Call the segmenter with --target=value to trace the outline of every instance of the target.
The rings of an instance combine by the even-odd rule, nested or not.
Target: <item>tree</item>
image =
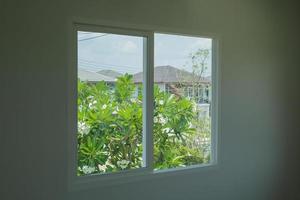
[[[105,82],[100,82],[96,84],[91,84],[80,81],[78,83],[78,175],[118,171],[122,170],[138,168],[142,166],[142,153],[143,149],[142,144],[142,95],[135,96],[136,87],[133,82],[131,75],[126,74],[118,78],[114,89],[110,89]],[[160,91],[156,85],[154,93],[155,98],[154,113],[154,164],[156,169],[168,168],[202,163],[207,162],[208,157],[205,157],[201,148],[192,143],[193,139],[197,132],[193,125],[197,120],[197,115],[194,111],[195,107],[193,102],[184,97],[180,97]]]

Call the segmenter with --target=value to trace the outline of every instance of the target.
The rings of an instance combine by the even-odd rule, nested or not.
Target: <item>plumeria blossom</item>
[[[129,100],[133,103],[136,103],[138,101],[134,98],[132,98]]]
[[[111,158],[110,156],[109,156],[105,163],[105,165],[111,167],[111,168],[115,168],[115,166],[110,162]]]
[[[165,118],[162,114],[158,114],[160,115],[154,117],[153,119],[154,123],[162,123],[160,124],[164,125],[168,122],[168,118]]]
[[[163,131],[166,132],[170,132],[171,129],[167,127],[168,128],[164,128]]]
[[[118,114],[118,112],[119,111],[115,110],[111,113],[114,115]]]
[[[167,137],[173,137],[175,135],[171,133],[166,134],[169,136]]]
[[[154,124],[155,123],[158,123],[158,118],[155,116],[153,119]]]
[[[137,100],[138,103],[142,103],[142,101],[138,99]]]
[[[161,114],[159,114],[158,117],[158,122],[162,124],[163,125],[164,125],[168,122],[168,118],[166,118]]]
[[[160,119],[160,123],[164,125],[167,123],[168,119],[163,117],[161,118]]]
[[[79,120],[78,125],[78,131],[81,135],[85,135],[89,133],[90,129],[90,127],[84,122],[80,122]]]
[[[98,167],[99,171],[101,171],[105,172],[107,168],[108,167],[104,164],[105,165],[100,165],[99,163]]]
[[[125,160],[120,160],[122,161],[117,161],[117,165],[122,169],[128,168],[127,167],[130,162],[131,161]]]
[[[94,99],[94,96],[91,95],[86,98],[91,101],[92,100]]]
[[[95,100],[90,103],[88,104],[90,105],[88,105],[90,109],[94,109],[96,104],[97,104],[97,101]]]
[[[92,167],[85,165],[82,167],[82,172],[85,174],[90,174],[96,171],[95,167]]]
[[[107,108],[107,105],[105,104],[103,104],[102,107],[103,110]]]

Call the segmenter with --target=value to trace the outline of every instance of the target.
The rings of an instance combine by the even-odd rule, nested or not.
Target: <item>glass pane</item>
[[[145,38],[141,37],[93,32],[79,32],[78,33],[78,132],[77,136],[78,140],[78,165],[77,172],[78,176],[100,173],[107,173],[139,168],[143,165],[142,154],[143,150],[142,141],[142,132],[143,128],[142,117],[142,91],[141,93],[142,82],[134,79],[134,74],[143,74],[143,51]]]
[[[211,93],[212,39],[165,34],[155,34],[155,45],[154,92],[155,101],[154,120],[154,162],[155,169],[165,169],[188,166],[198,164],[206,164],[210,162],[211,148],[211,100],[210,95]],[[171,87],[173,90],[166,89]],[[206,92],[203,91],[206,87]]]

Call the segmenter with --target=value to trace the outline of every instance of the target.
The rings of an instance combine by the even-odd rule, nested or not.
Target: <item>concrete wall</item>
[[[298,6],[294,1],[242,0],[99,0],[22,1],[0,0],[0,59],[1,63],[0,82],[1,91],[0,106],[0,199],[45,200],[133,199],[212,200],[283,200],[300,200],[299,187],[299,129],[297,125],[299,118],[299,29]],[[67,191],[67,78],[69,26],[71,16],[92,19],[110,20],[127,23],[216,34],[221,37],[221,85],[222,83],[220,150],[218,167],[213,169],[205,169],[185,175],[175,175],[119,185],[76,191]]]

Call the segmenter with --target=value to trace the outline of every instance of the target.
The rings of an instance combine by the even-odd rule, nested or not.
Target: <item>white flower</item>
[[[107,108],[107,105],[105,103],[102,107],[103,110]]]
[[[111,168],[115,168],[115,164],[114,166],[111,162],[110,163],[111,157],[109,156],[105,163],[106,166],[110,166]]]
[[[95,167],[91,167],[86,165],[82,167],[82,170],[84,174],[90,174],[94,172],[95,171],[96,171]]]
[[[134,98],[132,98],[129,100],[133,103],[136,103],[138,101]]]
[[[137,100],[136,99],[137,103],[142,103],[142,101],[138,99]]]
[[[116,110],[115,110],[111,113],[114,115],[115,115],[119,112]]]
[[[168,121],[167,118],[160,118],[160,123],[163,125],[165,125],[167,122]]]
[[[95,99],[93,102],[89,103],[89,108],[92,109],[96,107],[94,106],[98,103],[97,102]]]
[[[163,105],[164,103],[164,101],[163,100],[159,100],[159,105]]]
[[[90,127],[84,122],[80,122],[79,120],[78,125],[78,131],[81,135],[85,135],[89,133],[90,129]]]
[[[163,117],[162,113],[161,115],[160,113],[158,116],[153,118],[154,123],[162,123],[160,124],[164,125],[168,122],[168,118]]]
[[[159,114],[158,117],[158,122],[162,124],[163,125],[167,123],[168,122],[168,118],[164,118],[162,114]]]
[[[105,172],[107,168],[108,167],[104,164],[105,165],[100,165],[99,163],[98,168],[99,170]]]
[[[166,132],[170,132],[170,128],[164,128],[163,131]]]
[[[172,137],[174,135],[170,133],[166,134],[169,136],[167,137]]]
[[[94,96],[91,96],[91,95],[87,97],[87,99],[92,100],[94,99]]]
[[[131,161],[124,160],[120,160],[122,161],[117,161],[117,165],[122,169],[125,169],[128,165],[130,162]]]

